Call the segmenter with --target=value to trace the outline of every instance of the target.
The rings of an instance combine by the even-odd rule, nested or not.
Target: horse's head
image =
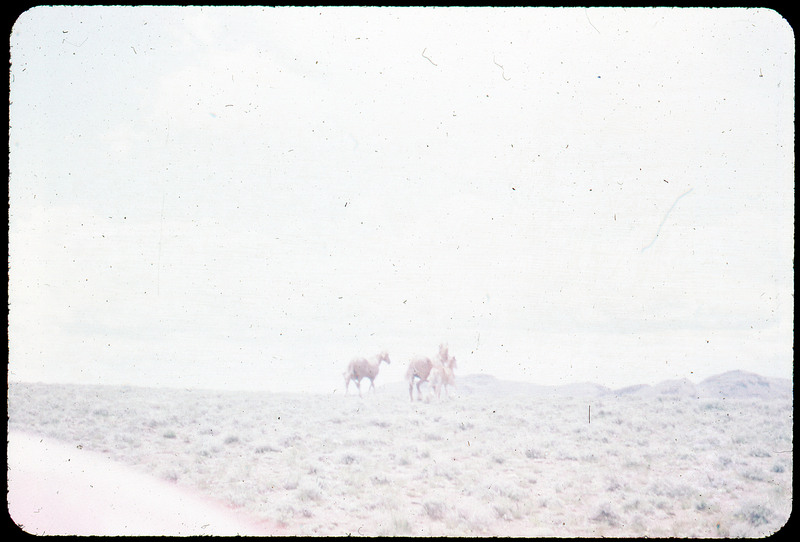
[[[448,366],[452,369],[457,368],[456,358],[452,356],[450,356],[447,361]]]

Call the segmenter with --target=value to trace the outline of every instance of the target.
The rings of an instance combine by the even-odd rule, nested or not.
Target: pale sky
[[[794,214],[794,34],[778,13],[765,9],[335,8],[38,7],[22,14],[11,32],[9,374],[11,380],[264,390],[342,392],[344,367],[351,358],[388,351],[393,365],[383,367],[377,383],[399,381],[413,355],[436,356],[440,342],[448,345],[462,375],[480,372],[547,385],[591,381],[613,387],[687,377],[694,381],[734,368],[792,379]]]

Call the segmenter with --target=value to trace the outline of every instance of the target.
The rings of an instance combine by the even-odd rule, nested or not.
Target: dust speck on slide
[[[187,490],[138,472],[132,468],[117,464],[99,454],[48,439],[11,430],[8,435],[8,509],[10,517],[23,531],[38,535],[73,535],[80,536],[129,535],[138,536],[159,535],[176,536],[199,535],[275,535],[278,529],[262,521],[247,517],[201,497]]]

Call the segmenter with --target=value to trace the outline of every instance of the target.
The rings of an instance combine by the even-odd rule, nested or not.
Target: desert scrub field
[[[248,514],[281,524],[289,535],[519,536],[734,537],[767,535],[780,529],[791,515],[793,407],[789,399],[700,399],[684,396],[529,397],[457,395],[453,398],[410,403],[404,393],[384,388],[359,396],[268,394],[117,387],[12,383],[8,389],[9,428],[44,435],[90,450],[224,502]]]

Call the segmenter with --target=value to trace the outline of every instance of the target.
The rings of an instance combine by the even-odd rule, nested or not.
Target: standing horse
[[[361,396],[360,382],[364,378],[370,379],[370,389],[374,389],[374,380],[378,374],[381,361],[385,362],[386,364],[390,364],[390,360],[388,355],[385,351],[376,356],[377,361],[373,364],[364,358],[356,358],[349,363],[347,369],[344,374],[346,385],[346,394],[348,393],[350,380],[355,381],[359,392],[359,396]]]
[[[437,365],[426,357],[415,358],[410,363],[406,375],[406,380],[408,381],[410,398],[413,402],[413,389],[415,380],[420,379],[416,384],[418,395],[418,400],[421,400],[421,391],[420,387],[424,382],[428,382],[428,378],[431,372],[434,367],[444,365],[449,359],[446,346],[440,344],[439,351],[439,357]]]
[[[433,367],[433,375],[431,378],[431,382],[434,388],[437,398],[440,398],[441,390],[444,386],[446,396],[449,397],[449,393],[448,386],[455,386],[455,380],[454,369],[457,367],[455,358],[451,356],[440,366]]]

